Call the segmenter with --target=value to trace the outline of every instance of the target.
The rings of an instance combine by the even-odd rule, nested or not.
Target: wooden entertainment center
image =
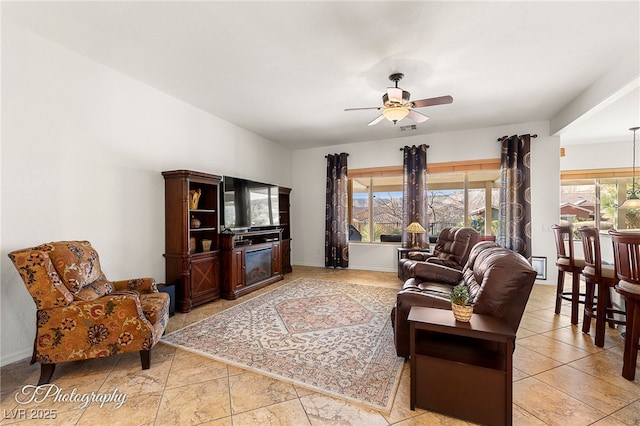
[[[176,311],[189,312],[193,307],[217,300],[221,297],[234,299],[282,279],[284,273],[291,272],[290,253],[290,225],[289,220],[290,188],[278,187],[278,212],[280,225],[271,229],[252,230],[235,233],[221,229],[220,217],[222,182],[222,176],[187,170],[162,171],[165,181],[165,243],[166,283],[176,285]],[[191,203],[194,196],[199,197],[195,206]]]

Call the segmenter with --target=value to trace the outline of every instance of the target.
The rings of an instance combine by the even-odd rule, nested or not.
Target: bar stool
[[[616,291],[626,299],[627,314],[625,343],[624,348],[622,376],[629,380],[634,380],[640,339],[640,232],[622,232],[610,230],[612,241],[616,274],[620,281],[615,287]]]
[[[574,258],[573,237],[572,227],[569,225],[552,225],[555,237],[557,253],[557,258],[556,265],[558,268],[558,276],[556,294],[555,314],[560,314],[561,310],[562,300],[566,300],[571,302],[571,324],[578,324],[578,303],[584,303],[585,294],[579,292],[580,286],[580,275],[585,265],[584,259]],[[571,292],[564,292],[564,283],[565,273],[572,273],[572,288]],[[569,243],[565,245],[565,240]]]
[[[625,311],[613,308],[610,291],[618,282],[614,265],[603,264],[601,257],[601,249],[598,229],[594,227],[580,227],[579,231],[582,237],[585,265],[582,273],[585,278],[586,286],[583,325],[582,331],[589,334],[592,317],[596,319],[595,336],[595,346],[604,347],[605,322],[611,327],[615,324],[624,325],[626,321],[614,318],[614,314],[625,315]]]

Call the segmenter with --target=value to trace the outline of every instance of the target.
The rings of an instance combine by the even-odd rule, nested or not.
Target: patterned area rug
[[[399,382],[403,359],[396,356],[390,319],[390,312],[398,293],[395,289],[303,278],[294,281],[167,335],[161,339],[165,343],[208,356],[214,359],[309,388],[322,393],[360,403],[379,410],[389,411]]]

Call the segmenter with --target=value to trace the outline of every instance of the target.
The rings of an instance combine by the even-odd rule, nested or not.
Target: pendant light
[[[640,189],[636,189],[635,165],[636,161],[636,132],[640,127],[633,127],[628,130],[633,131],[633,148],[632,185],[632,189],[627,192],[627,199],[617,208],[640,208],[640,197],[638,194],[640,191]]]

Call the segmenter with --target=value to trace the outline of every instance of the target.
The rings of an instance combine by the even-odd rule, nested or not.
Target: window
[[[441,163],[430,164],[427,181],[428,191],[428,234],[436,237],[445,226],[471,226],[482,235],[496,235],[499,191],[499,160],[492,159],[469,162]],[[375,242],[400,242],[402,231],[402,210],[403,182],[401,165],[392,167],[349,170],[350,184],[350,241]]]
[[[352,179],[352,206],[350,223],[360,236],[360,241],[367,242],[391,242],[398,241],[402,231],[402,176],[392,176],[388,177],[369,177]]]
[[[474,228],[481,235],[497,235],[497,228],[499,197],[499,183],[500,171],[495,170],[477,170],[432,174],[430,173],[428,178],[429,228],[430,235],[436,236],[445,227],[455,227],[466,226]]]
[[[613,228],[618,229],[640,229],[640,209],[617,209],[616,206],[624,201],[626,196],[626,191],[630,190],[632,185],[631,170],[623,169],[610,169],[608,170],[595,170],[565,171],[561,173],[560,204],[560,213],[561,223],[572,224],[575,230],[580,226],[595,226],[603,232]]]

